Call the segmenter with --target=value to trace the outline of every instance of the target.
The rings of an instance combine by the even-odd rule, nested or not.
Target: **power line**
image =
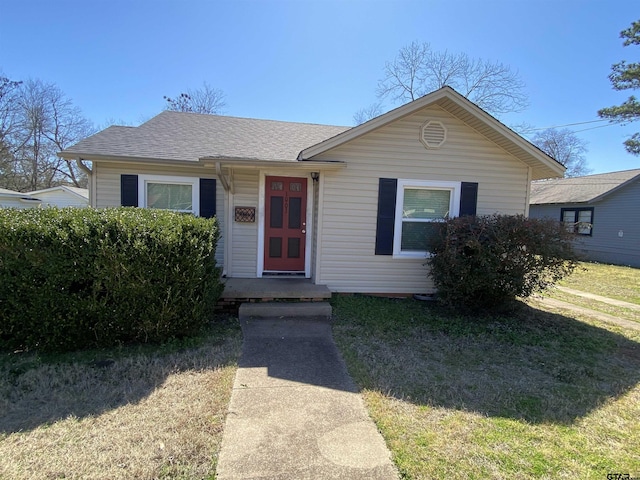
[[[597,126],[579,130],[574,131],[574,133],[576,133],[590,130],[607,127],[610,126],[616,125],[617,124],[610,123],[609,124]]]
[[[550,129],[580,125],[593,123],[604,122],[609,122],[609,120],[607,119],[600,119],[598,120],[587,121],[581,122],[571,123],[567,124],[551,126],[551,127],[532,128],[529,130],[534,131]],[[597,128],[601,128],[599,127],[594,127]],[[604,125],[607,126],[609,125]],[[583,131],[585,130],[580,130]]]

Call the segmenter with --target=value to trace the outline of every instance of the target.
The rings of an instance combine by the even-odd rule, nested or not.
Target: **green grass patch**
[[[559,284],[566,287],[620,300],[636,304],[640,304],[640,269],[631,267],[585,262],[579,265],[570,276],[562,280]]]
[[[334,335],[354,378],[361,388],[370,412],[384,436],[403,477],[412,479],[433,478],[606,478],[607,473],[622,472],[640,476],[640,386],[640,334],[583,322],[567,316],[542,311],[521,303],[502,313],[474,317],[453,314],[432,303],[358,296],[348,297],[341,296],[333,299],[335,318]]]

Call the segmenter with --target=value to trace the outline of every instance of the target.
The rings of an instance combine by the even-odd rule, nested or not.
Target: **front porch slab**
[[[235,312],[241,303],[254,302],[288,301],[309,302],[323,302],[331,298],[331,292],[326,286],[313,284],[310,279],[300,278],[226,278],[225,283],[225,288],[218,304],[218,309]]]
[[[222,297],[224,299],[295,299],[300,300],[304,299],[325,300],[331,298],[331,293],[326,286],[313,284],[310,279],[302,278],[227,278],[225,281],[225,288]]]

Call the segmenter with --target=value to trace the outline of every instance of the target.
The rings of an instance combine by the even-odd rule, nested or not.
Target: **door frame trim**
[[[312,241],[314,233],[312,224],[313,214],[313,191],[314,187],[310,172],[296,172],[277,170],[260,170],[259,174],[258,197],[258,222],[257,245],[257,277],[262,278],[264,274],[265,223],[266,177],[273,176],[299,178],[305,178],[307,181],[306,229],[305,246],[305,269],[304,274],[305,278],[311,278],[311,269]]]

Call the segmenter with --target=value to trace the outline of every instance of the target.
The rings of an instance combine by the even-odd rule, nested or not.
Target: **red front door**
[[[306,216],[307,184],[307,178],[279,177],[267,176],[265,184],[266,198],[265,207],[265,224],[264,271],[270,271],[305,272]]]

